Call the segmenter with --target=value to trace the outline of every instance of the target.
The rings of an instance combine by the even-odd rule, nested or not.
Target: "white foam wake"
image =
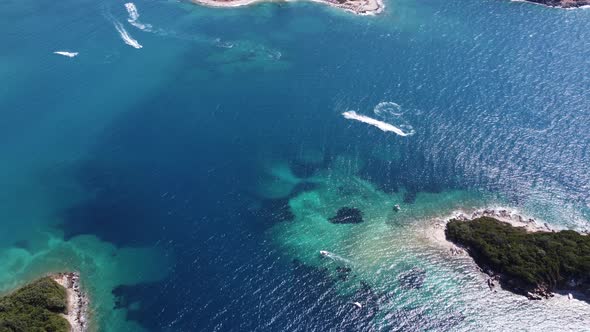
[[[54,54],[60,55],[72,58],[77,56],[80,53],[76,52],[59,51],[55,51]]]
[[[371,118],[367,116],[358,114],[354,111],[347,111],[341,114],[347,119],[356,120],[376,127],[385,132],[392,132],[400,136],[409,136],[414,133],[407,133],[403,131],[403,130],[388,123]]]
[[[135,4],[130,2],[131,3],[126,3],[124,4],[127,11],[129,15],[128,22],[134,26],[142,30],[151,31],[152,26],[149,24],[144,24],[140,22],[139,21],[139,13]]]
[[[349,264],[353,263],[351,261],[342,257],[330,252],[326,252],[326,253],[324,256],[331,259],[335,261],[339,261]]]
[[[140,44],[139,44],[137,40],[133,39],[125,29],[122,24],[117,21],[113,21],[113,23],[116,29],[119,33],[121,37],[126,44],[131,46],[137,49],[144,47]]]
[[[129,21],[137,21],[139,17],[139,14],[136,7],[134,3],[126,3],[124,4],[129,14]]]

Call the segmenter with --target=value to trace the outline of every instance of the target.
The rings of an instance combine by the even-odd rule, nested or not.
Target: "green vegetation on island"
[[[534,298],[551,296],[552,292],[556,290],[565,290],[578,291],[590,296],[590,237],[570,230],[555,232],[528,232],[523,228],[513,226],[490,217],[482,217],[469,221],[451,220],[447,225],[445,232],[447,239],[466,248],[468,252],[483,270],[496,277],[506,289]]]
[[[44,277],[33,282],[21,288],[6,296],[0,297],[0,332],[66,332],[70,330],[70,324],[59,314],[67,312],[67,290],[49,277]]]

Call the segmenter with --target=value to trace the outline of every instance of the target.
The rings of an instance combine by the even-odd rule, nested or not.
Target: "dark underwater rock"
[[[398,281],[402,288],[409,289],[419,289],[423,287],[426,275],[426,271],[417,267],[415,267],[403,273],[398,276]]]
[[[348,280],[349,277],[351,272],[352,272],[352,269],[348,267],[343,266],[345,267],[338,266],[336,269],[336,271],[338,274],[338,279],[342,281],[344,281]]]
[[[257,217],[272,222],[272,223],[277,222],[291,221],[294,220],[295,216],[292,211],[289,204],[289,199],[269,199],[263,201],[259,210],[255,212]]]
[[[416,198],[417,194],[415,191],[407,191],[409,192],[405,192],[403,198],[403,202],[407,204],[411,204],[415,203]]]
[[[362,213],[359,209],[355,208],[347,207],[343,207],[338,210],[335,216],[329,219],[330,222],[336,224],[357,224],[363,222]]]

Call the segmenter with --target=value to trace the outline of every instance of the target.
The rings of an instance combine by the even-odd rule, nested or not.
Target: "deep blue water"
[[[286,244],[281,230],[286,223],[305,222],[293,206],[295,198],[318,192],[328,210],[356,194],[342,177],[374,186],[379,192],[396,198],[411,215],[435,217],[441,209],[437,202],[460,208],[468,199],[451,196],[459,190],[482,206],[502,203],[563,228],[590,228],[590,42],[590,10],[565,11],[500,0],[416,1],[389,1],[382,17],[356,17],[314,4],[267,4],[228,11],[204,8],[181,2],[135,1],[142,22],[152,26],[144,31],[129,24],[123,1],[65,1],[57,2],[7,1],[0,4],[0,106],[1,182],[5,184],[0,199],[0,257],[10,263],[0,274],[0,283],[8,284],[65,266],[81,270],[95,299],[96,323],[102,331],[124,329],[107,315],[118,310],[129,320],[149,331],[294,331],[451,330],[490,329],[487,322],[475,314],[485,302],[471,305],[457,293],[488,299],[480,289],[461,290],[418,245],[412,243],[403,256],[432,263],[425,275],[426,290],[409,290],[394,283],[370,281],[360,269],[352,287],[335,276],[334,266],[317,263]],[[117,303],[101,302],[105,294],[99,272],[105,262],[91,259],[111,244],[114,258],[124,248],[155,248],[168,258],[161,278],[150,279],[142,269],[126,271],[130,280],[109,287]],[[416,134],[404,137],[341,117],[347,109],[375,117],[374,108],[381,102],[396,102],[404,113],[382,119],[394,125],[410,124]],[[56,234],[60,246],[68,246],[83,234],[102,241],[98,250],[63,254],[38,233]],[[125,44],[112,23],[117,20],[144,47],[138,50]],[[394,237],[416,220],[394,216],[387,224]],[[572,330],[588,324],[584,304],[572,312],[578,319]],[[285,164],[297,181],[286,180],[272,171]],[[545,327],[563,324],[564,315],[549,315]],[[59,49],[80,52],[72,59],[51,54]],[[142,264],[158,266],[157,257],[139,255]],[[382,258],[403,270],[415,263],[397,263],[395,256]],[[282,194],[269,194],[274,185],[286,187],[297,182]],[[461,297],[460,303],[443,306],[446,298]],[[549,309],[534,307],[530,312],[546,315]],[[528,310],[516,299],[513,311]],[[25,247],[26,253],[13,254],[13,247]],[[390,297],[409,298],[403,305]],[[360,311],[350,301],[363,301]],[[501,328],[516,328],[505,320]],[[43,255],[57,258],[46,263]],[[294,232],[294,242],[304,241]],[[323,248],[309,247],[310,254]],[[503,319],[493,313],[487,319]]]

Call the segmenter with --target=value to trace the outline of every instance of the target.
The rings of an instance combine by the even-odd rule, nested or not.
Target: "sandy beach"
[[[359,15],[375,15],[381,13],[385,7],[382,0],[339,0],[341,1],[333,0],[307,0],[312,2],[324,4],[350,12]],[[197,4],[212,7],[222,7],[229,8],[246,6],[262,2],[289,2],[289,0],[284,1],[270,0],[229,0],[225,1],[221,0],[191,0]]]

